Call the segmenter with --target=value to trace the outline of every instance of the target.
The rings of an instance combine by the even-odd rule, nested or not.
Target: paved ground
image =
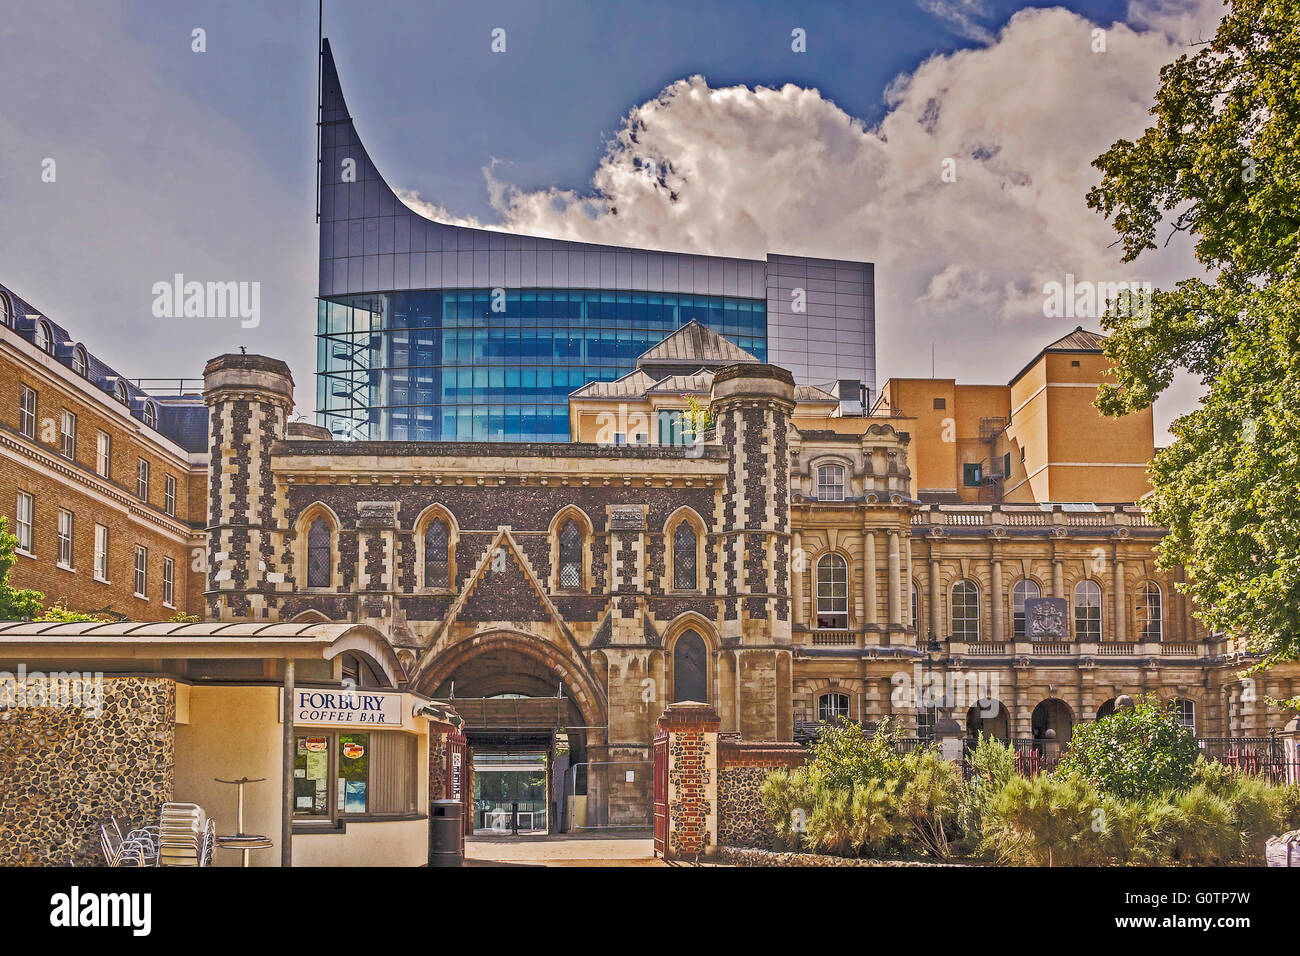
[[[667,866],[663,861],[654,857],[651,836],[643,831],[594,836],[585,834],[500,836],[475,835],[466,839],[466,866]]]

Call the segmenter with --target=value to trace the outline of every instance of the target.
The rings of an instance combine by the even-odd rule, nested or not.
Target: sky
[[[546,2],[324,0],[324,20],[350,110],[376,166],[407,203],[441,219],[573,239],[756,258],[773,251],[876,262],[878,378],[924,376],[933,372],[965,382],[1005,382],[1044,344],[1078,325],[1099,328],[1094,316],[1044,316],[1044,284],[1067,281],[1168,283],[1201,273],[1185,241],[1122,264],[1111,227],[1083,199],[1099,175],[1090,162],[1116,140],[1141,135],[1162,65],[1214,33],[1220,0],[1090,0],[1053,6],[988,0]],[[295,376],[300,413],[314,410],[316,252],[315,151],[317,3],[300,0],[8,0],[0,26],[0,279],[129,377],[198,378],[207,358],[239,347],[288,360]],[[179,273],[188,280],[260,282],[260,320],[155,317],[153,287]],[[1197,384],[1183,379],[1156,407],[1157,434],[1195,402]],[[639,173],[647,160],[664,172],[663,186]]]

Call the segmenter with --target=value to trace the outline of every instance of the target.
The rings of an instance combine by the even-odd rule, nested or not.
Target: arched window
[[[818,699],[818,721],[827,722],[840,717],[849,718],[849,695],[841,693],[830,693],[821,695]]]
[[[1176,698],[1173,702],[1173,711],[1181,726],[1194,735],[1195,731],[1195,702],[1185,698]]]
[[[827,553],[820,558],[817,565],[817,590],[816,594],[817,628],[823,630],[848,629],[847,564],[841,556],[833,553]]]
[[[74,372],[82,376],[86,376],[88,371],[88,357],[85,348],[78,344],[74,349],[72,360],[72,367]]]
[[[114,393],[116,400],[124,404],[129,404],[128,391],[125,382],[120,379],[118,379],[114,387]]]
[[[695,701],[708,703],[707,677],[707,650],[704,640],[694,629],[682,633],[675,642],[673,650],[673,701]]]
[[[50,327],[44,320],[37,320],[34,331],[34,342],[37,348],[44,352],[52,354],[53,350],[53,342]]]
[[[583,586],[583,533],[576,520],[569,518],[562,527],[559,536],[559,587],[566,590],[579,589]]]
[[[911,623],[920,633],[920,613],[921,609],[920,598],[920,592],[915,580],[911,584]]]
[[[843,501],[845,494],[844,467],[841,465],[829,464],[821,466],[818,470],[818,479],[817,498],[821,501]]]
[[[980,604],[978,587],[973,581],[962,580],[955,583],[951,593],[951,637],[955,640],[967,642],[978,641],[980,630]]]
[[[12,326],[12,312],[8,296],[0,292],[0,324],[7,326]]]
[[[1020,640],[1026,638],[1026,622],[1025,601],[1038,599],[1041,595],[1040,589],[1037,583],[1031,580],[1026,579],[1018,582],[1014,585],[1012,593],[1013,613],[1013,639]]]
[[[146,401],[142,410],[142,419],[145,424],[152,428],[157,428],[158,415],[157,414],[157,407],[155,403],[151,401]]]
[[[1100,641],[1102,637],[1101,599],[1102,595],[1100,585],[1094,581],[1086,579],[1078,582],[1074,590],[1075,639],[1079,641]]]
[[[426,528],[424,536],[424,587],[443,588],[449,587],[449,531],[447,523],[440,518],[434,518]]]
[[[673,587],[678,590],[696,590],[698,586],[698,537],[695,528],[686,520],[681,520],[673,533]]]
[[[329,587],[331,583],[331,532],[330,525],[324,517],[318,517],[313,521],[308,530],[307,547],[307,586],[317,588]]]
[[[1162,611],[1162,594],[1159,586],[1152,582],[1146,582],[1138,588],[1136,602],[1136,622],[1143,642],[1160,642],[1163,638]]]

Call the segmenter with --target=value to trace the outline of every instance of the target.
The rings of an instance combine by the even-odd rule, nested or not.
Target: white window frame
[[[61,410],[60,429],[60,451],[62,456],[70,460],[75,460],[77,425],[77,415],[65,408]]]
[[[1077,582],[1072,592],[1071,615],[1075,641],[1100,642],[1104,639],[1104,592],[1099,583],[1089,578],[1084,578]],[[1095,609],[1095,636],[1079,626],[1079,612],[1080,608]],[[1089,602],[1095,596],[1096,604],[1079,605],[1081,588],[1088,591]],[[1090,623],[1094,615],[1085,613],[1085,623]],[[1096,593],[1092,594],[1094,588]]]
[[[150,470],[150,464],[148,460],[142,457],[138,457],[137,464],[137,482],[136,495],[139,500],[147,503],[149,494]]]
[[[58,549],[57,566],[69,570],[75,569],[73,552],[75,517],[72,511],[60,508],[58,514]]]
[[[820,694],[817,700],[817,713],[819,722],[828,722],[837,717],[849,718],[851,702],[848,694],[833,691]],[[833,702],[831,706],[823,706],[828,702]],[[842,701],[843,706],[842,711],[839,705]]]
[[[162,564],[162,601],[165,607],[175,608],[175,563],[171,557],[164,557]]]
[[[35,499],[33,494],[19,490],[17,493],[15,519],[15,533],[18,539],[17,550],[29,556],[34,555],[34,513]]]
[[[1181,726],[1195,736],[1196,730],[1196,714],[1195,702],[1188,698],[1175,698],[1173,702],[1176,716]]]
[[[818,630],[845,630],[849,628],[848,588],[850,575],[847,560],[841,555],[835,552],[827,552],[819,557],[816,565],[814,577],[815,595],[814,610]],[[821,620],[823,616],[843,618],[843,624],[823,627]],[[842,569],[843,580],[836,580],[837,575],[833,569]],[[822,581],[822,573],[824,564],[828,572],[828,580]],[[842,596],[834,593],[838,584],[844,589]]]
[[[94,565],[93,576],[96,581],[104,583],[109,583],[108,568],[109,530],[107,526],[96,524],[94,539]]]
[[[1022,578],[1013,585],[1012,592],[1012,640],[1028,640],[1025,604],[1028,600],[1041,599],[1041,588],[1036,581],[1028,578]],[[1022,598],[1017,594],[1022,588],[1033,590],[1032,598],[1027,592]],[[1020,619],[1019,633],[1017,633],[1016,619],[1018,615]],[[1019,605],[1017,610],[1017,601]]]
[[[107,478],[111,477],[112,435],[102,430],[98,430],[97,435],[96,458],[96,472],[101,476]]]
[[[147,594],[148,580],[147,576],[148,548],[137,544],[135,558],[135,587],[134,596],[147,600]]]
[[[37,390],[26,385],[22,385],[20,393],[20,410],[19,429],[21,434],[30,439],[35,440],[39,405],[39,394]]]
[[[845,500],[846,486],[846,470],[843,464],[830,462],[817,466],[817,501],[838,502]],[[825,479],[832,470],[838,473],[838,482],[829,482]]]
[[[949,607],[950,621],[950,639],[968,642],[980,640],[982,610],[980,589],[977,583],[969,579],[962,579],[953,583],[950,593]],[[958,589],[965,593],[968,585],[973,592],[974,598],[973,618],[963,607],[963,614],[958,615],[957,597]],[[973,622],[973,635],[968,625]],[[957,627],[960,620],[962,628]]]
[[[1163,591],[1155,581],[1145,581],[1138,587],[1135,605],[1135,616],[1142,642],[1162,642],[1164,638],[1163,621]],[[1152,616],[1152,602],[1149,596],[1154,592],[1154,616]],[[1149,636],[1151,631],[1154,631],[1154,637]]]
[[[176,512],[176,480],[174,476],[170,474],[165,474],[164,495],[164,510],[167,515],[175,517]]]

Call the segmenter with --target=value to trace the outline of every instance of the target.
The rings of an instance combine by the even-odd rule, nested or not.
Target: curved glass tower
[[[845,379],[862,382],[874,392],[874,271],[871,263],[772,255],[759,260],[685,254],[564,241],[437,223],[404,206],[379,174],[362,145],[344,101],[328,39],[322,49],[322,85],[317,395],[319,421],[341,439],[561,441],[569,439],[568,394],[589,382],[611,380],[632,371],[640,354],[694,318],[760,359],[788,367],[800,383],[823,384]]]

